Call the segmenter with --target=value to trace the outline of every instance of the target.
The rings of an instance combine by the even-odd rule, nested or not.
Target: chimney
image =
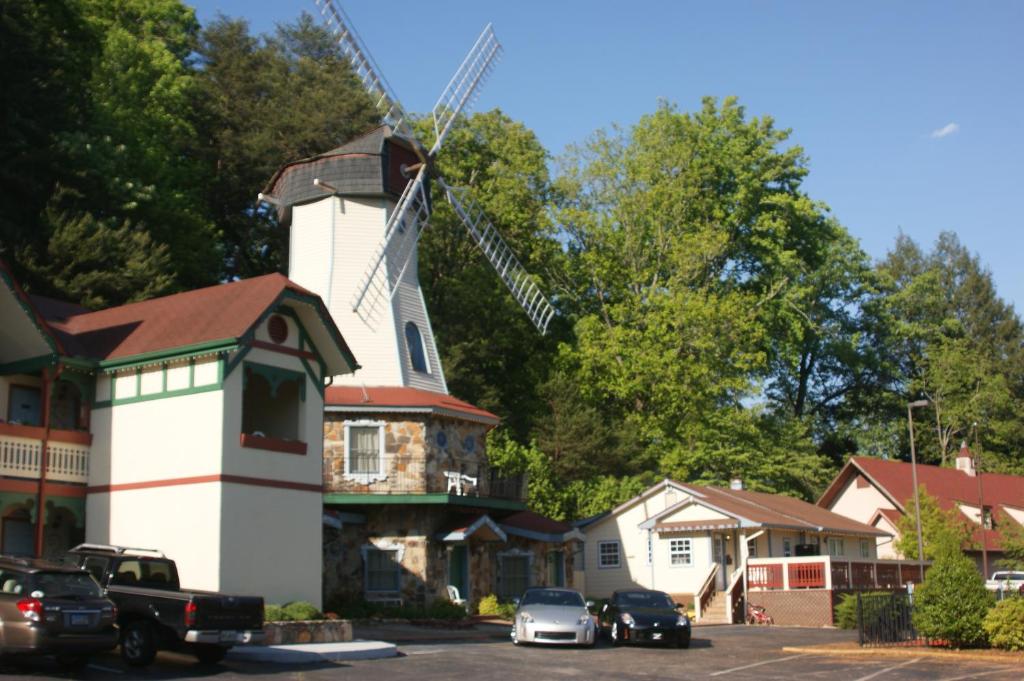
[[[730,489],[735,490],[743,490],[743,480],[739,477],[733,477],[730,482]]]
[[[966,442],[962,442],[960,450],[955,460],[956,469],[963,472],[969,476],[974,477],[976,473],[974,458],[969,448],[967,447]]]

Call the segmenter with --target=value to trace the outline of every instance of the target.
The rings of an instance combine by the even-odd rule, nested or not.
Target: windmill
[[[358,79],[363,84],[381,115],[385,126],[325,154],[287,165],[274,175],[260,199],[276,205],[282,222],[290,225],[289,277],[322,296],[363,366],[369,368],[370,380],[383,385],[406,385],[447,392],[418,280],[417,243],[431,216],[430,183],[436,181],[471,237],[539,332],[545,334],[555,310],[481,208],[463,190],[448,185],[438,172],[434,162],[459,115],[467,111],[503,50],[488,23],[433,107],[434,142],[428,150],[414,134],[406,114],[347,17],[332,0],[314,0]],[[383,199],[375,216],[367,215],[367,197]],[[398,373],[379,368],[378,361],[395,365],[393,351],[399,353]],[[379,218],[383,230],[366,227],[374,217]],[[329,199],[335,203],[331,208],[316,207]],[[352,316],[359,320],[359,325],[346,324]],[[349,245],[339,250],[338,238]],[[344,260],[338,273],[338,256]]]

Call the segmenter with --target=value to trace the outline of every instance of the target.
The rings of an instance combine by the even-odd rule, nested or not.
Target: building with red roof
[[[956,510],[971,528],[971,536],[963,550],[976,561],[980,570],[990,573],[995,563],[1003,557],[1002,530],[1009,525],[1024,525],[1024,476],[979,472],[975,464],[976,460],[968,447],[963,444],[952,468],[918,464],[917,469],[918,483],[946,510]],[[910,463],[865,457],[852,457],[843,468],[818,501],[818,505],[850,518],[885,530],[899,537],[898,520],[912,507],[913,477]],[[892,542],[879,541],[879,555],[898,557]]]
[[[159,548],[176,561],[182,582],[190,588],[261,595],[274,602],[321,599],[321,545],[324,389],[332,376],[349,374],[359,366],[320,298],[281,275],[273,274],[96,311],[42,297],[26,296],[5,265],[0,263],[0,549],[3,553],[57,557],[78,542]],[[288,579],[280,579],[279,556],[289,555]]]

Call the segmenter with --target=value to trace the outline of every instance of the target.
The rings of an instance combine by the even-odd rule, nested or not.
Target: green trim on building
[[[443,493],[415,494],[368,494],[324,493],[323,498],[323,504],[340,505],[383,505],[387,504],[412,505],[447,505],[506,510],[526,510],[526,502],[487,497],[477,497],[450,495]]]
[[[8,288],[18,304],[29,318],[35,327],[45,343],[51,349],[51,356],[55,362],[61,351],[61,346],[51,334],[48,328],[44,324],[40,317],[27,300],[19,294],[19,289],[12,275],[7,270],[5,265],[0,270],[0,277]]]
[[[125,369],[186,359],[196,355],[230,351],[236,349],[239,341],[233,337],[219,340],[193,344],[135,355],[114,360],[104,360],[99,362],[98,366],[108,372]]]
[[[226,361],[222,352],[217,359],[217,380],[213,383],[199,386],[195,386],[195,358],[189,358],[189,387],[172,390],[167,390],[167,361],[162,364],[162,384],[163,390],[160,392],[141,395],[141,368],[135,368],[136,384],[136,395],[119,399],[116,395],[116,375],[111,376],[111,400],[95,401],[94,408],[99,409],[122,405],[203,393],[222,390],[224,383],[224,365]]]
[[[57,359],[55,355],[43,355],[32,358],[20,360],[0,365],[0,375],[22,374],[31,373],[52,366],[56,363]]]
[[[302,372],[270,365],[245,360],[243,364],[243,376],[242,380],[243,390],[247,388],[249,373],[262,377],[269,384],[272,398],[277,396],[277,392],[282,383],[293,381],[297,381],[299,385],[299,393],[301,401],[306,401],[306,375]]]

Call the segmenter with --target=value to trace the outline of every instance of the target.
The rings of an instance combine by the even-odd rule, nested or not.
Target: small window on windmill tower
[[[405,333],[409,355],[412,367],[416,371],[422,373],[429,373],[428,366],[425,355],[422,337],[417,325],[411,321],[406,323],[405,328]]]

